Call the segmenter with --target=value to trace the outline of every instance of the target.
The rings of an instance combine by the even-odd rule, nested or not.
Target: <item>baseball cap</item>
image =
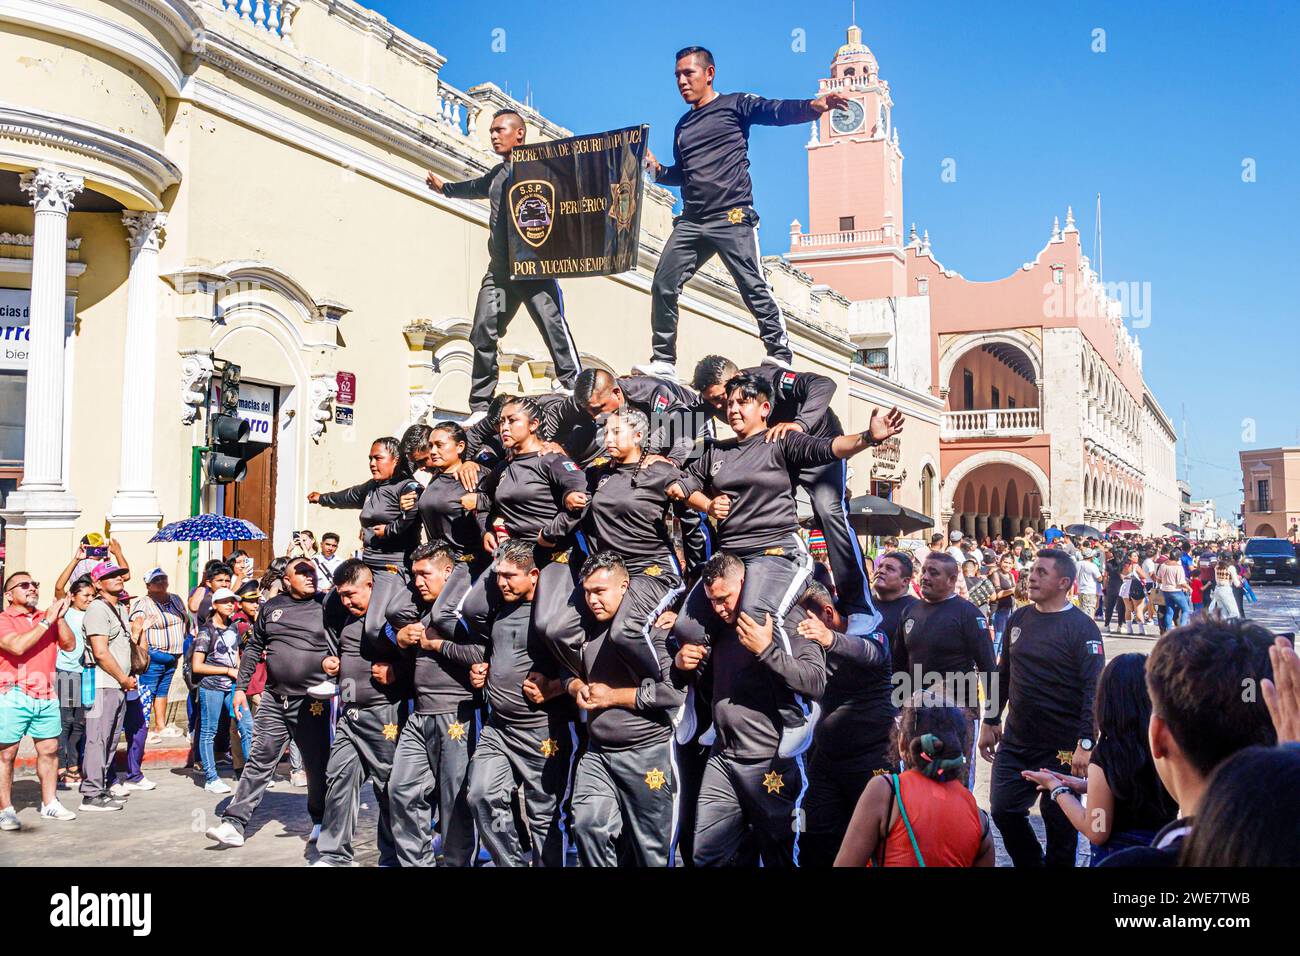
[[[123,575],[129,573],[128,569],[104,562],[99,562],[90,572],[90,576],[93,582],[97,582],[107,577],[115,575]]]
[[[950,534],[950,539],[953,543],[962,540],[963,536],[962,532],[954,530]]]
[[[218,589],[213,595],[211,599],[211,603],[219,603],[223,601],[234,601],[238,600],[237,596],[233,590],[224,587]]]
[[[151,583],[159,578],[164,578],[168,577],[168,573],[159,567],[156,567],[147,573],[144,577],[144,582],[147,584]]]

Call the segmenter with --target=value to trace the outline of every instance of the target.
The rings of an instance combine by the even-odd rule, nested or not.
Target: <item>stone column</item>
[[[980,513],[976,515],[975,522],[975,535],[977,543],[983,540],[983,538],[989,534],[989,514]]]
[[[110,507],[110,520],[113,531],[142,531],[155,528],[162,517],[162,509],[153,486],[153,459],[156,389],[158,288],[158,258],[166,215],[160,212],[126,212],[121,219],[127,228],[130,251],[124,360],[121,455],[119,487]]]
[[[6,511],[43,515],[46,524],[66,522],[70,526],[80,509],[66,487],[63,454],[65,374],[66,257],[68,218],[75,195],[83,188],[83,178],[44,168],[21,175],[20,186],[30,196],[35,212],[30,310],[30,348],[27,381],[23,482],[6,502]]]

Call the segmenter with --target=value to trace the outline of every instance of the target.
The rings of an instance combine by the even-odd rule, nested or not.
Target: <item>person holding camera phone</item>
[[[119,567],[129,571],[129,567],[123,555],[120,544],[116,539],[105,539],[102,535],[92,532],[83,536],[74,555],[57,579],[55,585],[55,600],[68,596],[68,584],[90,574],[99,563],[105,563],[112,567]]]

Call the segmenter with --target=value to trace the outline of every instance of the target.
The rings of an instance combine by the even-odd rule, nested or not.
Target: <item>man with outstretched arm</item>
[[[570,389],[582,365],[564,315],[562,294],[555,279],[516,279],[511,277],[508,238],[512,215],[507,194],[511,171],[512,149],[525,143],[526,123],[516,111],[504,108],[493,114],[490,129],[492,149],[503,161],[479,178],[461,182],[446,182],[430,170],[426,181],[429,188],[449,198],[490,200],[489,243],[490,264],[480,286],[470,337],[474,352],[469,402],[472,414],[463,425],[468,428],[486,416],[498,379],[497,345],[521,304],[528,311],[547,346],[560,381]]]
[[[769,359],[787,368],[792,358],[785,322],[763,272],[749,170],[748,139],[752,125],[784,126],[807,123],[828,110],[847,106],[848,99],[840,93],[827,93],[810,100],[771,100],[747,93],[720,93],[713,88],[716,70],[712,53],[701,46],[689,46],[677,52],[675,72],[679,93],[691,109],[679,120],[674,131],[673,165],[663,166],[647,148],[646,164],[658,184],[682,187],[682,211],[662,252],[652,284],[653,347],[651,363],[633,370],[672,379],[676,378],[678,299],[683,286],[713,255],[718,254],[735,281],[745,305],[754,316]]]

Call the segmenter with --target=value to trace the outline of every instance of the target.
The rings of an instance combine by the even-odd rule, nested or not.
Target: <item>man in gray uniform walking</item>
[[[408,719],[398,741],[389,787],[393,830],[399,865],[404,867],[433,866],[466,867],[471,865],[478,849],[474,822],[468,801],[468,768],[479,737],[479,696],[471,684],[469,666],[485,661],[482,642],[469,642],[463,627],[454,631],[466,641],[448,639],[436,627],[433,618],[434,606],[444,592],[457,564],[457,555],[444,545],[424,544],[412,553],[412,576],[421,600],[421,619],[398,632],[398,645],[418,647],[414,668],[415,712]],[[436,817],[441,838],[441,852],[435,853],[430,836],[431,815]]]
[[[609,628],[628,591],[629,572],[619,555],[605,550],[588,559],[582,570],[583,597],[594,619],[581,650],[582,678],[568,678],[566,690],[588,716],[589,747],[579,760],[573,791],[574,830],[580,864],[585,867],[619,866],[621,854],[627,862],[646,867],[671,867],[679,813],[677,768],[672,731],[672,717],[683,705],[686,694],[671,681],[672,659],[666,644],[668,632],[657,628],[649,634],[660,663],[660,680],[640,679],[609,641]]]
[[[326,675],[337,675],[340,661],[329,646],[324,629],[321,599],[317,591],[315,564],[308,559],[297,559],[289,563],[284,576],[285,592],[267,601],[260,611],[240,663],[231,709],[236,712],[248,709],[246,691],[258,663],[266,661],[267,684],[254,719],[254,738],[248,761],[220,825],[209,828],[205,835],[223,845],[236,847],[244,844],[244,832],[291,740],[298,744],[308,777],[308,810],[314,827],[308,842],[318,839],[324,809],[325,774],[330,748],[330,701],[313,697],[309,690],[326,683]]]
[[[787,368],[792,358],[785,323],[763,272],[757,234],[759,218],[753,206],[747,149],[750,128],[755,125],[783,126],[807,123],[828,110],[848,106],[844,95],[831,92],[810,100],[768,100],[749,93],[719,93],[714,89],[715,65],[710,51],[693,45],[677,52],[675,72],[679,92],[690,108],[674,128],[673,165],[664,167],[647,149],[647,166],[659,184],[682,188],[682,211],[662,252],[652,284],[653,351],[651,363],[633,369],[642,373],[676,379],[678,297],[686,282],[717,253],[734,279],[745,305],[754,316],[769,359]]]
[[[486,696],[492,712],[469,767],[469,800],[483,842],[497,867],[527,866],[513,815],[516,794],[522,786],[526,819],[535,866],[563,867],[566,841],[562,819],[576,739],[573,702],[564,694],[557,661],[531,628],[532,605],[539,575],[530,541],[516,538],[505,541],[496,552],[495,577],[502,600],[489,615],[482,636],[488,643],[486,664],[473,665],[470,673],[486,671]]]
[[[493,117],[490,129],[492,148],[503,161],[479,178],[461,182],[446,182],[430,170],[426,180],[429,188],[449,198],[490,199],[489,244],[490,263],[479,290],[470,338],[474,352],[470,394],[471,417],[463,424],[468,428],[486,415],[498,380],[497,345],[521,304],[527,309],[547,345],[559,380],[570,389],[581,368],[579,356],[563,313],[563,301],[558,283],[552,279],[516,279],[511,277],[508,238],[512,214],[507,193],[513,149],[525,142],[526,128],[523,118],[513,110],[498,110]]]
[[[406,703],[410,688],[410,655],[399,649],[394,636],[404,625],[417,619],[414,603],[406,588],[390,593],[388,606],[368,615],[371,604],[379,600],[370,568],[356,558],[345,561],[333,574],[334,587],[324,604],[324,624],[339,650],[340,714],[327,766],[325,807],[318,847],[320,855],[314,866],[349,866],[353,860],[352,840],[357,821],[361,788],[366,777],[371,780],[379,810],[377,840],[380,866],[397,866],[388,789],[399,733],[406,719]]]

